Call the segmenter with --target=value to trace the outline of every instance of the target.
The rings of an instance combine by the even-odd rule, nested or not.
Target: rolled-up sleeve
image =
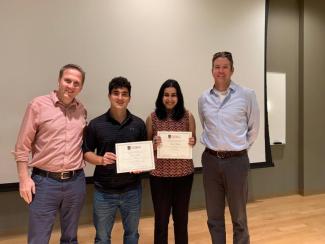
[[[16,162],[19,162],[28,163],[30,154],[32,150],[32,146],[34,142],[36,133],[37,133],[38,123],[38,110],[36,105],[32,102],[28,104],[20,129],[13,154],[14,154]]]

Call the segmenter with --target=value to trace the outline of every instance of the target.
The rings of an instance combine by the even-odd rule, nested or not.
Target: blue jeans
[[[61,234],[60,243],[74,243],[74,244],[78,243],[77,238],[77,231],[79,218],[82,207],[84,203],[86,191],[85,176],[83,171],[74,176],[71,180],[60,182],[56,180],[38,175],[32,175],[32,178],[35,183],[36,191],[32,201],[29,206],[29,220],[28,243],[31,244],[44,244],[49,243],[49,241],[56,215],[59,210],[60,214]]]
[[[111,244],[111,233],[114,223],[116,213],[118,208],[120,210],[124,231],[123,244],[137,244],[139,237],[138,228],[140,216],[141,206],[142,189],[140,183],[139,186],[135,189],[130,190],[126,192],[118,194],[114,194],[106,193],[95,190],[94,195],[94,202],[93,206],[94,208],[93,215],[94,223],[96,230],[95,244]]]

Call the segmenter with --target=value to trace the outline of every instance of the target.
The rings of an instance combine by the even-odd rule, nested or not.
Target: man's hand
[[[35,194],[35,184],[33,180],[32,180],[30,176],[28,176],[23,179],[20,179],[19,185],[19,189],[20,195],[24,200],[26,203],[30,204],[32,201],[32,194]]]
[[[102,160],[102,165],[105,165],[112,164],[116,163],[116,156],[115,154],[110,152],[107,152],[103,155]]]

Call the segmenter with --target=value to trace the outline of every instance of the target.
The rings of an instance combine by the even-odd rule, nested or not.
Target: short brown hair
[[[84,83],[85,77],[85,72],[80,66],[73,64],[66,64],[68,65],[64,65],[60,70],[59,75],[59,79],[61,79],[65,70],[69,69],[73,69],[77,70],[81,73],[82,77],[82,84]]]
[[[227,51],[221,51],[223,52],[218,52],[213,55],[212,62],[212,67],[213,65],[215,60],[218,58],[222,57],[223,58],[227,58],[230,62],[232,70],[233,68],[233,62],[232,53]]]

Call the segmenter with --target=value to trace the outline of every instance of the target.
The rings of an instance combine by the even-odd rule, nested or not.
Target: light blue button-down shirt
[[[210,89],[204,92],[199,99],[198,104],[198,109],[201,122],[203,128],[203,132],[201,136],[201,143],[212,150],[223,151],[238,151],[249,148],[253,143],[258,135],[260,115],[255,93],[254,91],[248,88],[242,87],[231,81],[228,94],[222,102],[215,89]]]

